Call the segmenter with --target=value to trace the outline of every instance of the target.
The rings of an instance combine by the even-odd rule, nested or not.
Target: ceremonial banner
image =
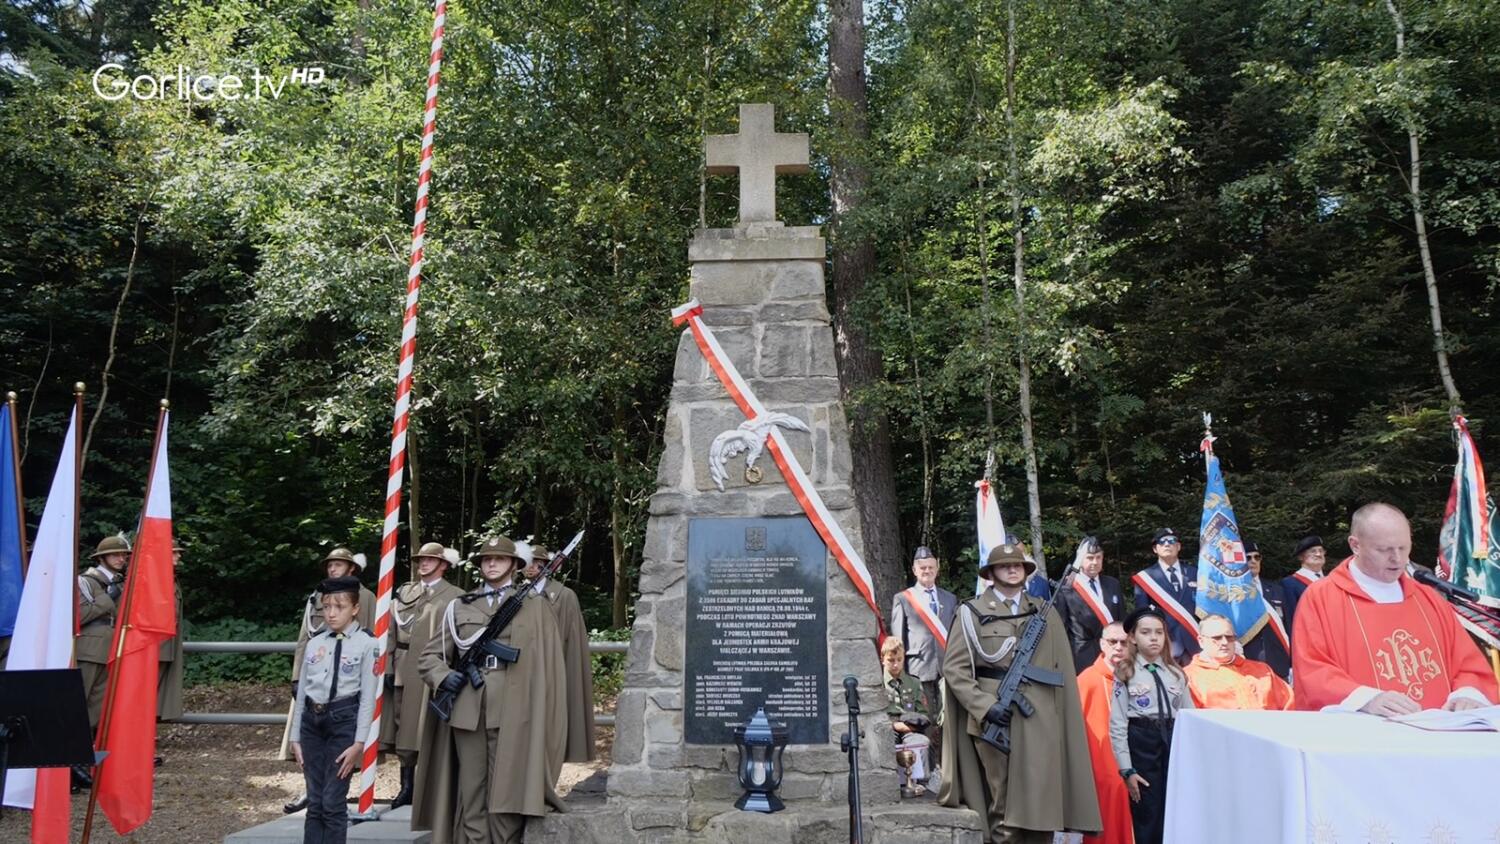
[[[0,405],[0,637],[12,636],[22,593],[25,546],[24,523],[18,469],[18,446],[16,439],[14,408],[11,403]]]
[[[980,565],[987,559],[990,552],[994,547],[1006,544],[1006,534],[1000,509],[991,483],[986,479],[975,482],[976,492],[976,529],[978,541]],[[975,595],[982,593],[989,583],[982,578],[976,577]]]
[[[1440,576],[1479,594],[1483,603],[1500,606],[1500,544],[1494,540],[1500,524],[1494,499],[1487,489],[1482,465],[1465,418],[1459,415],[1453,422],[1458,442],[1458,455],[1440,536],[1437,570]]]
[[[1250,569],[1224,482],[1219,461],[1212,449],[1213,436],[1206,436],[1201,445],[1206,461],[1207,478],[1201,519],[1196,604],[1199,619],[1215,613],[1229,618],[1241,643],[1247,642],[1256,635],[1267,622],[1267,605]]]
[[[146,503],[134,545],[110,656],[110,676],[96,747],[108,753],[96,770],[96,794],[98,803],[116,831],[125,836],[149,820],[152,813],[157,706],[158,660],[161,642],[175,635],[176,625],[170,475],[168,461],[168,412],[163,408],[146,491]]]
[[[793,495],[837,562],[876,617],[879,641],[883,642],[887,635],[884,619],[875,599],[872,578],[863,560],[830,512],[809,478],[796,459],[779,426],[771,425],[768,429],[766,445]],[[702,320],[703,307],[694,299],[672,310],[673,326],[687,325],[700,351],[723,387],[747,419],[755,420],[767,416],[767,410],[751,390],[708,326]]]
[[[81,412],[75,409],[62,449],[35,540],[6,666],[7,670],[64,669],[73,667],[74,603],[76,593],[78,432]],[[70,815],[69,772],[67,768],[10,769],[5,784],[4,805],[33,809],[31,824],[32,844],[69,841]]]

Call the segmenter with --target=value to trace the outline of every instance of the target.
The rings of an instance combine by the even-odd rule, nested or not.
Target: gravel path
[[[162,725],[159,735],[159,752],[166,760],[157,772],[153,818],[130,836],[118,836],[96,809],[92,837],[93,842],[134,842],[138,844],[204,844],[221,841],[230,833],[282,816],[281,805],[304,791],[302,776],[295,763],[276,760],[282,728],[267,726]],[[285,710],[288,690],[281,685],[236,685],[187,689],[185,693],[185,710],[195,712],[228,711],[265,712]],[[613,729],[599,729],[600,759],[587,765],[564,765],[560,786],[562,793],[606,766]],[[0,842],[28,842],[30,813],[7,809],[0,821]],[[377,776],[376,797],[386,799],[398,789],[398,770],[393,758],[381,763]],[[80,841],[88,794],[73,797],[74,820],[73,841]]]

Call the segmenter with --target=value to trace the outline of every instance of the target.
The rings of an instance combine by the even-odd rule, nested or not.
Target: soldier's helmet
[[[122,553],[129,554],[132,550],[128,539],[122,534],[104,537],[98,544],[95,551],[89,556],[92,560],[109,554]]]
[[[426,557],[436,558],[447,561],[445,553],[446,549],[441,543],[435,542],[429,542],[422,545],[414,556],[414,560]]]
[[[516,543],[507,537],[503,536],[496,536],[488,539],[477,549],[475,556],[476,560],[492,556],[507,556],[518,560],[522,559],[518,553]]]
[[[331,551],[322,559],[321,564],[325,566],[327,562],[336,560],[346,562],[355,566],[357,570],[362,571],[365,566],[365,562],[366,558],[361,554],[355,554],[347,548],[343,547],[336,547]]]
[[[989,570],[993,566],[1004,563],[1010,564],[1019,563],[1024,566],[1028,577],[1036,571],[1037,567],[1035,562],[1027,556],[1021,546],[1007,543],[993,547],[988,556],[981,564],[979,571],[980,575],[991,579]]]

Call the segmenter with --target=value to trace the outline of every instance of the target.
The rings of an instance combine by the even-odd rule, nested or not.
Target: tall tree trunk
[[[80,474],[86,460],[95,430],[105,410],[116,353],[118,333],[122,318],[123,307],[131,289],[140,249],[141,232],[150,202],[155,190],[141,207],[134,226],[132,240],[132,249],[123,286],[114,311],[107,346],[108,354],[101,372],[101,387],[99,399],[80,448],[79,463]]]
[[[1408,115],[1406,122],[1409,152],[1409,168],[1407,186],[1427,294],[1434,350],[1441,380],[1449,402],[1450,414],[1461,413],[1461,399],[1449,365],[1447,347],[1443,330],[1436,276],[1426,227],[1421,188],[1422,161],[1416,120]],[[1386,6],[1395,27],[1397,58],[1403,62],[1407,59],[1406,32],[1404,20],[1393,0],[1386,0]]]
[[[1006,99],[1005,112],[1011,213],[1014,245],[1014,285],[1017,313],[1017,332],[1019,397],[1022,426],[1022,444],[1025,458],[1032,548],[1038,567],[1045,573],[1039,490],[1039,472],[1034,437],[1025,292],[1025,230],[1022,209],[1022,189],[1015,115],[1016,23],[1014,0],[1007,1]]]
[[[833,212],[832,288],[836,355],[840,379],[840,393],[850,417],[853,487],[862,524],[865,554],[879,602],[886,603],[905,582],[889,428],[884,412],[857,402],[866,388],[878,382],[883,375],[880,353],[853,312],[875,264],[874,244],[866,237],[852,238],[843,231],[845,221],[860,203],[870,177],[860,157],[868,137],[863,0],[831,0],[828,39],[829,80],[833,118],[842,135],[842,153],[830,160],[830,184]]]

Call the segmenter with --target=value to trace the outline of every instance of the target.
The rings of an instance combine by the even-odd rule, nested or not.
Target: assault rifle
[[[1057,687],[1064,686],[1064,680],[1060,672],[1032,665],[1032,659],[1045,631],[1049,614],[1062,590],[1070,585],[1074,566],[1071,562],[1064,571],[1043,607],[1037,611],[1029,621],[1015,649],[1015,655],[999,686],[996,703],[991,706],[984,718],[984,729],[980,738],[1003,753],[1009,754],[1011,750],[1010,725],[1014,710],[1018,710],[1025,717],[1030,717],[1037,712],[1022,690],[1023,683],[1031,682]]]
[[[585,531],[580,530],[564,549],[543,565],[535,578],[521,580],[490,619],[486,626],[459,659],[454,668],[433,693],[428,707],[445,722],[450,719],[455,701],[466,682],[477,690],[486,682],[480,666],[484,657],[493,657],[501,668],[515,663],[520,657],[520,650],[497,640],[520,612],[526,599],[533,595],[535,585],[543,579],[554,574],[580,543]]]

